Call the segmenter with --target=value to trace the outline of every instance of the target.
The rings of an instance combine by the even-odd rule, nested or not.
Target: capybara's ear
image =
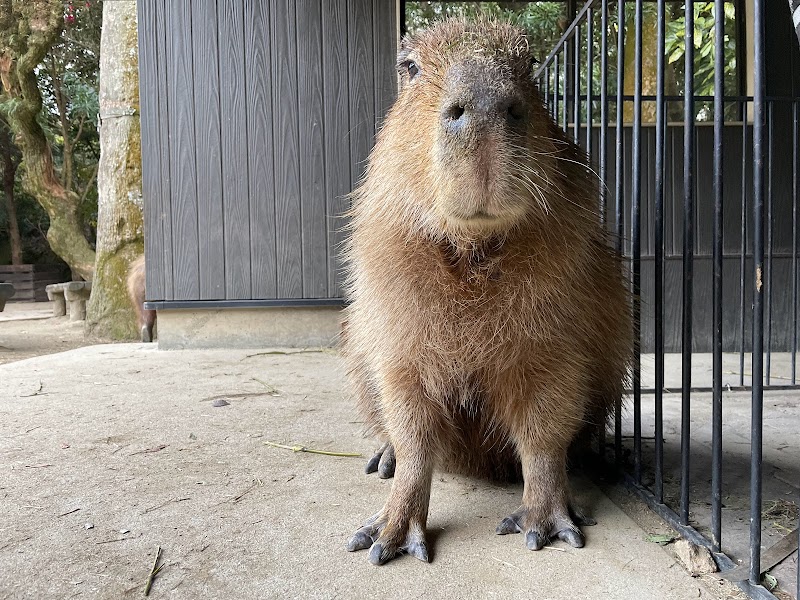
[[[409,35],[404,35],[401,40],[397,57],[397,62],[396,64],[398,69],[402,68],[403,63],[406,61],[409,55],[413,48],[411,39]]]

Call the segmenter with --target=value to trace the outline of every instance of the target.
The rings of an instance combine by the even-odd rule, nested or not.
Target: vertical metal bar
[[[558,56],[556,55],[553,60],[554,79],[552,103],[553,109],[552,115],[555,122],[558,123],[559,113],[560,78],[559,71],[560,60]]]
[[[798,101],[793,99],[793,122],[792,126],[793,136],[792,171],[792,299],[792,338],[791,361],[791,384],[796,385],[796,380],[798,328],[798,272],[797,268],[798,254],[798,221],[797,217],[798,197]],[[798,579],[800,582],[800,570],[798,570]],[[796,597],[800,599],[800,595]]]
[[[575,144],[579,144],[580,134],[580,109],[581,105],[580,90],[581,65],[580,58],[580,25],[576,25],[574,32],[574,92],[573,117],[574,133],[573,135]]]
[[[601,53],[600,60],[601,64],[600,99],[600,128],[599,151],[600,190],[599,209],[601,226],[605,227],[606,223],[607,203],[607,162],[608,140],[608,98],[607,94],[608,76],[608,0],[601,0]],[[599,431],[599,453],[601,461],[605,459],[606,432],[606,425],[604,422]]]
[[[739,385],[744,386],[745,360],[745,316],[746,308],[745,279],[747,244],[747,198],[746,189],[747,157],[747,110],[748,100],[743,100],[742,105],[742,135],[741,198],[740,263],[739,269],[740,279],[740,321],[739,325],[740,335],[739,371]]]
[[[767,187],[766,210],[766,225],[767,229],[766,244],[766,254],[764,283],[766,292],[766,351],[765,384],[770,386],[771,364],[772,318],[772,284],[773,258],[773,196],[772,192],[773,154],[774,124],[773,113],[774,101],[768,100],[766,105],[768,123],[767,146]]]
[[[624,208],[623,155],[623,127],[624,105],[623,99],[624,83],[624,48],[625,26],[625,5],[624,0],[617,0],[618,29],[617,52],[617,86],[616,115],[616,138],[615,142],[616,152],[615,184],[616,189],[615,222],[616,244],[617,250],[621,257],[624,247],[623,239],[624,223],[623,212]],[[621,462],[622,446],[622,437],[621,424],[622,414],[621,399],[617,399],[615,406],[615,459],[617,463]]]
[[[607,87],[608,71],[608,0],[602,0],[601,5],[601,56],[600,109],[601,113],[600,120],[600,134],[599,149],[600,155],[599,166],[601,183],[600,194],[600,211],[601,224],[605,225],[607,200],[607,181],[608,105]]]
[[[641,291],[641,252],[640,231],[641,221],[640,212],[641,190],[641,130],[642,108],[642,36],[643,0],[636,0],[635,11],[635,49],[633,138],[632,139],[632,179],[631,212],[632,266],[632,293],[634,346],[635,352],[632,376],[634,419],[634,476],[637,483],[641,483],[642,444],[641,435],[641,382],[640,327],[641,309],[640,301]]]
[[[586,38],[587,42],[586,73],[587,82],[586,87],[586,150],[588,155],[592,158],[592,139],[593,109],[592,105],[593,97],[593,72],[594,64],[593,41],[593,23],[594,17],[593,8],[587,10],[587,34]]]
[[[684,101],[684,213],[683,250],[683,294],[682,317],[682,400],[681,423],[681,514],[682,524],[688,525],[689,516],[690,456],[690,399],[692,352],[693,253],[694,249],[694,120],[694,5],[687,2],[685,10],[685,78]]]
[[[763,304],[764,228],[764,157],[765,99],[764,29],[764,0],[754,0],[754,78],[753,121],[753,263],[754,267],[753,310],[752,388],[751,405],[751,471],[750,492],[751,502],[750,525],[750,582],[755,585],[760,583],[761,531],[762,486],[761,482],[762,466],[763,372],[763,326],[764,308]]]
[[[663,276],[664,262],[664,171],[665,103],[664,97],[665,85],[665,0],[658,0],[657,13],[657,69],[656,112],[655,203],[655,299],[654,303],[655,319],[655,442],[655,495],[658,502],[663,504],[663,400],[664,378],[664,341],[663,337],[664,295]]]
[[[563,100],[562,123],[562,130],[567,133],[568,129],[568,119],[569,115],[568,108],[568,55],[566,42],[562,53],[563,59],[563,69],[564,89]]]
[[[712,336],[713,358],[712,429],[712,544],[715,551],[719,552],[721,548],[721,514],[722,502],[721,485],[722,463],[722,295],[723,245],[723,144],[724,96],[724,0],[715,0],[714,10],[715,28],[714,117],[714,217],[713,240],[713,329]]]
[[[407,33],[407,21],[406,0],[399,0],[400,30],[401,36],[405,36]]]
[[[545,68],[544,77],[544,99],[546,104],[548,104],[548,109],[552,116],[552,105],[549,105],[549,99],[550,95],[550,68],[548,64]]]

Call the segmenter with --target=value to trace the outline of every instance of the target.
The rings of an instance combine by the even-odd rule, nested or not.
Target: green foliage
[[[523,26],[529,33],[532,47],[540,60],[544,59],[554,47],[567,26],[566,2],[406,2],[406,21],[408,30],[412,33],[438,19],[454,16],[473,18],[481,14],[510,20]],[[694,6],[695,14],[695,94],[703,96],[714,95],[714,2],[696,2]],[[685,23],[683,4],[668,2],[665,47],[667,62],[667,93],[683,94],[685,45],[684,33]],[[725,19],[725,94],[736,95],[739,91],[739,76],[736,60],[736,15],[734,3],[728,2],[724,5]],[[617,66],[617,42],[620,30],[615,6],[611,6],[608,15],[607,58],[608,66],[608,93],[610,97],[616,96]],[[600,13],[598,9],[594,13],[592,48],[595,59],[593,68],[594,94],[598,94],[601,75],[600,57],[601,53]],[[633,55],[634,2],[627,1],[626,6],[625,41],[627,58]],[[711,119],[713,114],[712,102],[697,102],[698,120]],[[647,1],[643,6],[646,22],[655,22],[656,4]],[[585,33],[581,41],[581,56],[585,58],[588,48]],[[581,71],[581,88],[585,93],[587,81],[586,68]],[[562,91],[566,80],[565,73],[560,69],[558,85]],[[594,104],[594,118],[599,118],[599,102]],[[556,85],[551,75],[550,89]],[[655,75],[651,73],[644,78],[654,79]],[[645,35],[655,35],[655,31],[647,31]],[[678,110],[678,105],[672,105],[671,110]],[[682,118],[679,110],[675,118]],[[626,73],[626,80],[633,75]]]
[[[46,212],[37,201],[23,190],[18,180],[15,186],[15,203],[17,214],[17,219],[23,246],[23,263],[41,264],[46,263],[50,264],[63,262],[51,250],[46,238],[46,232],[49,225],[49,219]],[[10,263],[10,253],[8,223],[5,206],[5,202],[0,201],[0,264]]]
[[[715,33],[714,2],[694,2],[694,94],[701,96],[714,96],[715,52],[716,37]],[[683,95],[685,84],[685,60],[686,50],[684,5],[673,7],[671,18],[666,22],[665,49],[668,63],[674,70],[679,92]],[[739,95],[739,73],[737,69],[736,52],[737,43],[736,34],[736,15],[734,3],[726,2],[724,6],[725,27],[724,44],[724,94],[729,95]],[[702,121],[713,119],[713,102],[703,101],[696,104],[697,120]],[[736,113],[736,107],[730,105],[729,110]]]
[[[97,222],[97,200],[96,171],[100,155],[99,134],[97,128],[97,117],[99,110],[99,70],[102,3],[95,0],[86,2],[65,2],[65,28],[48,53],[38,70],[39,87],[43,98],[43,106],[39,120],[48,138],[56,165],[61,174],[61,181],[81,198],[79,212],[85,235],[91,243],[95,238]]]
[[[435,21],[454,16],[473,19],[480,15],[509,20],[524,28],[528,34],[531,47],[539,59],[543,60],[556,44],[567,24],[566,3],[545,1],[524,3],[514,2],[406,2],[406,27],[410,34],[428,26]]]

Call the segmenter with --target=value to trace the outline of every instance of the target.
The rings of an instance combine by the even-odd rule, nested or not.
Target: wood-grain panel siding
[[[148,269],[148,300],[205,300],[333,298],[342,297],[341,245],[345,235],[347,196],[362,175],[378,123],[394,99],[396,92],[397,1],[388,0],[211,0],[200,3],[189,0],[141,0],[140,5],[142,126]]]
[[[325,51],[323,55],[324,100],[325,187],[328,247],[328,271],[327,278],[329,297],[342,297],[343,276],[340,255],[346,232],[344,215],[349,206],[346,196],[352,189],[351,178],[349,88],[349,79],[351,70],[348,66],[348,52],[349,28],[357,26],[348,21],[347,10],[348,0],[330,0],[327,4],[327,9],[322,25],[322,40]]]
[[[270,15],[269,3],[262,0],[245,0],[245,35],[247,86],[247,149],[249,188],[250,232],[251,297],[261,299],[277,297],[277,270],[276,243],[274,163],[273,130],[272,51],[269,41]]]
[[[398,5],[394,2],[383,0],[373,0],[373,21],[374,67],[375,114],[377,127],[380,126],[387,112],[397,95],[398,81],[395,65],[398,46]]]
[[[140,78],[141,137],[143,172],[143,183],[145,238],[145,252],[148,259],[148,268],[146,274],[146,290],[148,299],[161,299],[166,298],[164,283],[165,256],[164,251],[165,237],[162,225],[162,173],[168,170],[168,165],[162,165],[160,148],[167,146],[166,141],[162,144],[161,137],[159,105],[160,95],[150,92],[159,87],[159,67],[164,68],[156,58],[164,52],[159,53],[159,38],[165,29],[157,24],[156,0],[141,0],[137,6],[140,29],[138,41],[141,73]]]
[[[325,149],[324,120],[322,23],[323,17],[321,4],[316,0],[297,0],[297,48],[300,180],[302,251],[302,293],[304,298],[323,298],[328,296],[328,246],[326,204],[318,201],[325,196]]]
[[[248,169],[246,86],[244,35],[244,9],[242,0],[219,0],[218,6],[221,100],[223,187],[222,199],[224,215],[225,277],[226,299],[251,299],[250,246],[250,214],[249,210]]]
[[[274,164],[276,203],[277,284],[278,298],[302,298],[302,255],[300,199],[299,129],[297,69],[297,43],[296,2],[292,0],[271,0],[271,47],[273,52],[272,75],[275,93],[273,97],[273,137],[276,150]]]
[[[349,86],[350,104],[350,135],[351,177],[354,183],[361,179],[365,170],[367,158],[372,145],[375,129],[374,72],[374,55],[372,21],[373,9],[372,0],[350,0],[348,4],[348,21],[352,25],[348,38],[349,44],[348,48],[349,58],[347,67],[350,71]]]
[[[199,297],[197,190],[197,173],[195,161],[195,119],[193,89],[193,60],[191,30],[191,0],[175,0],[167,14],[167,30],[169,34],[167,47],[168,75],[167,95],[170,108],[168,125],[169,137],[171,179],[170,184],[173,248],[174,297],[179,300],[192,299]]]
[[[224,227],[222,194],[221,120],[217,0],[205,0],[192,5],[192,33],[194,64],[194,79],[203,85],[194,84],[195,127],[196,147],[199,262],[199,297],[204,300],[225,299],[225,278]]]

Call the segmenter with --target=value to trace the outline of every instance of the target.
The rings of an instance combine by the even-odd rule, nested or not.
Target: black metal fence
[[[754,13],[742,16],[753,21],[752,63],[738,66],[752,71],[752,95],[725,95],[725,2],[714,1],[713,95],[696,94],[695,11],[683,5],[684,32],[683,94],[665,94],[666,55],[665,48],[666,1],[657,0],[655,92],[643,90],[643,19],[644,1],[617,2],[591,0],[584,5],[535,75],[553,117],[587,150],[603,183],[599,209],[616,237],[618,249],[629,258],[636,337],[640,342],[631,380],[632,437],[623,437],[623,407],[617,406],[612,445],[615,462],[628,470],[626,477],[634,490],[684,537],[711,550],[721,572],[736,568],[733,558],[749,559],[749,570],[738,583],[752,598],[775,598],[762,583],[762,573],[774,565],[762,560],[762,465],[764,392],[774,389],[797,389],[798,301],[798,122],[800,99],[765,95],[765,0],[754,0]],[[726,390],[749,391],[749,556],[733,556],[729,540],[723,549],[723,487],[723,429],[723,384]],[[692,410],[703,392],[710,393],[710,488],[708,494],[709,528],[700,528],[690,509],[696,450],[691,444]],[[678,492],[672,497],[665,492],[664,396],[680,391]],[[711,385],[693,382],[694,339],[697,328],[710,327]],[[665,383],[666,335],[673,326],[679,329],[680,385],[670,390]],[[642,388],[642,349],[653,352],[653,388]],[[738,382],[731,382],[723,371],[723,350],[738,354]],[[773,356],[779,350],[789,362],[790,373],[780,380],[773,372]],[[666,211],[679,211],[680,231],[671,231],[669,243],[665,239]],[[626,93],[625,51],[634,53],[632,93]],[[710,257],[697,255],[699,232],[710,230]],[[797,528],[782,539],[785,558],[798,536]],[[713,149],[712,156],[696,153],[704,135]],[[698,288],[701,283],[710,285],[709,297],[699,296],[705,306],[698,306]],[[705,115],[713,115],[713,125],[698,122],[698,107],[702,105]],[[696,280],[703,259],[710,263],[704,283]],[[643,436],[643,409],[654,435]],[[643,109],[654,113],[652,125],[643,121]],[[680,124],[670,120],[681,107],[684,118]],[[800,598],[800,576],[791,588]],[[681,291],[672,304],[669,298],[677,285]],[[707,183],[711,188],[698,199],[698,191]],[[644,229],[653,242],[642,245]],[[678,278],[674,259],[682,261]],[[736,195],[725,192],[735,183]],[[705,317],[698,323],[698,309]]]

